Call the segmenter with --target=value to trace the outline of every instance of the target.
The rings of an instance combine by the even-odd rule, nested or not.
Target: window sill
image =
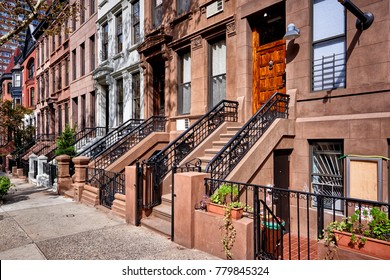
[[[116,55],[113,56],[113,59],[116,60],[119,58],[123,58],[124,56],[124,54],[122,50],[121,52],[116,54]]]

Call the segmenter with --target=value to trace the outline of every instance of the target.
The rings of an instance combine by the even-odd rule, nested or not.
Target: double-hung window
[[[117,97],[117,123],[118,125],[123,123],[124,102],[123,79],[121,78],[122,79],[118,79],[116,83]]]
[[[191,104],[191,59],[190,52],[184,54],[180,57],[180,61],[179,68],[180,70],[179,74],[178,102],[178,115],[186,114],[190,114]]]
[[[152,9],[153,17],[153,28],[158,28],[162,23],[162,8],[163,0],[154,0],[152,1],[153,5]]]
[[[212,108],[222,100],[226,97],[226,40],[222,40],[215,43],[211,44],[211,49],[210,56],[211,54],[210,85],[210,109]]]
[[[104,23],[102,27],[102,61],[104,61],[108,59],[108,23]]]
[[[177,16],[187,13],[189,11],[191,3],[191,0],[176,0],[176,10]]]
[[[338,1],[328,0],[313,0],[313,47],[312,90],[315,91],[330,89],[343,88],[346,84],[346,52],[345,19],[345,9]]]
[[[122,17],[122,13],[120,13],[116,15],[116,31],[117,45],[116,43],[117,49],[117,53],[119,53],[122,51],[123,47],[123,26]]]
[[[132,28],[133,40],[133,44],[135,44],[139,42],[140,40],[140,8],[139,1],[134,1],[132,4]]]

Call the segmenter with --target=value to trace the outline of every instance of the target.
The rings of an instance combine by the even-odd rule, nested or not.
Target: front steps
[[[172,211],[171,194],[167,194],[162,196],[162,203],[159,205],[153,208],[153,211],[151,215],[141,220],[141,225],[146,227],[166,236],[166,237],[170,238],[171,234],[171,223]]]
[[[226,129],[226,133],[223,133],[219,135],[219,139],[213,141],[212,144],[212,148],[205,149],[204,154],[204,155],[200,157],[198,158],[202,161],[201,170],[205,172],[207,165],[218,153],[230,140],[239,130],[241,128],[241,124],[237,123],[231,123]]]

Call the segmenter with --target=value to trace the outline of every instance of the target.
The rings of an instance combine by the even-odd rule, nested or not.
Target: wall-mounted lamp
[[[290,23],[287,28],[287,31],[283,38],[283,39],[288,40],[292,40],[298,38],[300,35],[300,30],[297,28],[296,27],[294,23]]]
[[[374,20],[374,16],[372,13],[368,12],[364,13],[355,5],[349,0],[338,0],[340,4],[341,4],[348,10],[357,17],[356,24],[356,28],[359,30],[365,30],[370,27]]]

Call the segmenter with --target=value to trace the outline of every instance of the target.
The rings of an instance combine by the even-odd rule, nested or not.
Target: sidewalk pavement
[[[171,241],[165,237],[148,229],[127,224],[120,218],[101,209],[74,202],[72,199],[57,195],[50,189],[29,184],[24,179],[11,178],[11,182],[16,185],[16,190],[11,190],[0,207],[0,260],[41,260],[45,259],[54,260],[132,260],[148,259],[165,260],[219,259],[211,255],[197,250],[185,248]],[[5,174],[0,172],[0,176]]]

